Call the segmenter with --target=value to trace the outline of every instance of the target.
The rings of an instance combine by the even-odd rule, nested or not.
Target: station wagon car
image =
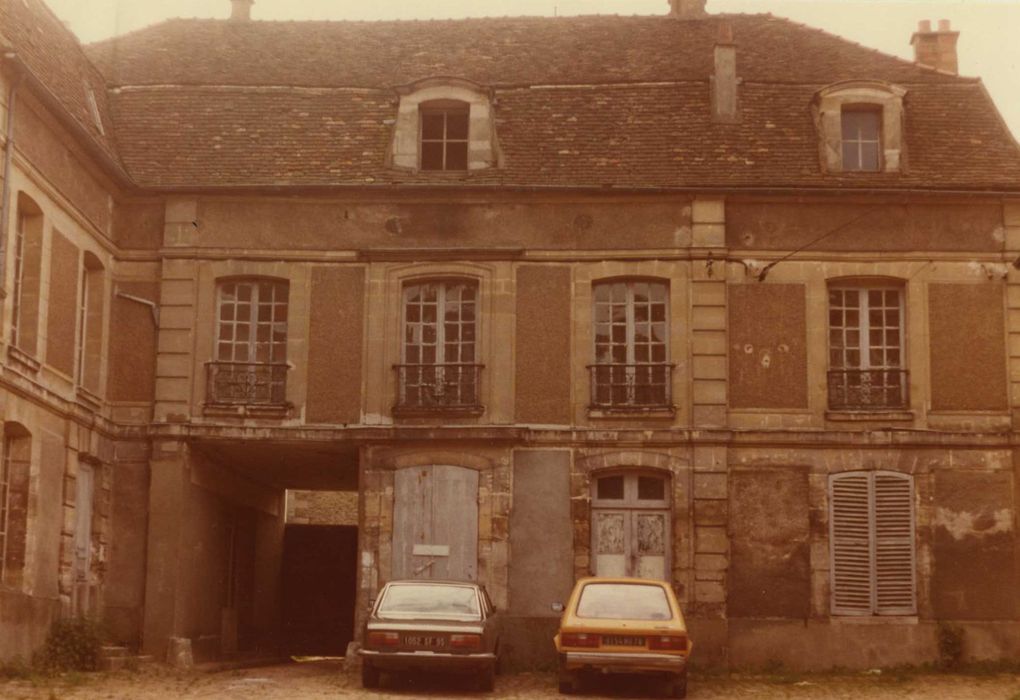
[[[559,691],[564,694],[577,692],[582,675],[598,673],[648,673],[660,675],[668,682],[670,693],[675,697],[687,697],[687,662],[693,646],[688,637],[683,615],[670,585],[663,581],[629,578],[584,578],[577,582],[562,615],[559,629],[554,641],[559,660]]]
[[[387,583],[380,592],[367,620],[360,652],[362,663],[362,683],[365,688],[379,688],[382,672],[425,671],[472,673],[480,690],[491,691],[494,687],[499,651],[498,615],[485,589],[474,582],[426,580],[399,580]]]

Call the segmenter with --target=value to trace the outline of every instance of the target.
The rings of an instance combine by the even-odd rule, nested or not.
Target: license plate
[[[447,646],[445,637],[420,635],[404,635],[404,645],[409,646],[423,648],[439,648]]]
[[[602,636],[602,644],[612,646],[620,646],[641,647],[645,646],[645,638],[641,636],[607,635]]]

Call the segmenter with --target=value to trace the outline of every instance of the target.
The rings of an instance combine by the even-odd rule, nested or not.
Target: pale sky
[[[835,33],[872,48],[908,59],[913,59],[910,37],[920,19],[950,19],[953,28],[961,32],[958,48],[960,74],[981,77],[1015,136],[1020,137],[1020,0],[727,0],[708,0],[708,12],[771,13]],[[253,19],[280,20],[328,19],[337,20],[417,19],[491,16],[605,14],[664,14],[668,8],[668,0],[256,0],[252,13]],[[49,5],[85,43],[133,30],[172,17],[226,18],[230,12],[230,0],[47,0]]]

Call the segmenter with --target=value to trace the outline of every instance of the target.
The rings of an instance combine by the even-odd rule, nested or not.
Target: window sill
[[[290,416],[293,407],[291,403],[279,404],[236,404],[204,403],[202,415],[216,417],[265,418],[285,418]]]
[[[919,617],[915,615],[836,615],[834,614],[829,617],[830,622],[839,624],[862,625],[884,625],[888,624],[915,625],[919,623]]]
[[[910,422],[914,420],[915,416],[914,412],[909,410],[862,410],[858,411],[846,410],[826,410],[825,415],[825,420],[840,422]]]
[[[13,345],[8,346],[8,347],[8,357],[12,363],[16,364],[22,368],[35,374],[41,370],[42,363],[29,354]]]
[[[478,405],[473,405],[469,406],[445,406],[427,407],[405,406],[394,406],[392,409],[392,416],[399,418],[416,418],[438,416],[481,416],[484,412],[484,406]]]
[[[676,411],[675,406],[641,407],[590,407],[588,409],[588,417],[594,419],[671,419],[675,417]]]

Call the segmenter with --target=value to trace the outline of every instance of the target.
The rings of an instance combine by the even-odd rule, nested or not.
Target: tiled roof
[[[108,156],[116,158],[116,148],[109,111],[106,79],[86,56],[78,40],[47,7],[41,0],[0,0],[0,41],[6,50],[13,51],[33,75],[40,80],[68,114]],[[98,128],[92,116],[87,95],[89,88],[92,92],[104,130]]]
[[[728,15],[685,21],[664,17],[518,18],[390,22],[246,22],[207,20],[172,20],[86,48],[111,85],[110,104],[122,161],[135,182],[146,187],[185,187],[415,183],[544,186],[697,187],[701,186],[916,187],[1020,189],[1020,152],[978,81],[943,74],[792,22],[765,15]],[[409,172],[385,167],[398,105],[394,87],[437,75],[464,78],[493,89],[495,124],[504,167],[466,174]],[[826,85],[848,79],[885,80],[905,87],[905,170],[901,173],[827,175],[821,172],[817,136],[810,108],[815,91]],[[721,18],[730,23],[737,46],[741,119],[735,124],[713,123],[709,104],[713,49]],[[63,91],[68,60],[39,68]],[[79,56],[77,45],[55,52]]]

